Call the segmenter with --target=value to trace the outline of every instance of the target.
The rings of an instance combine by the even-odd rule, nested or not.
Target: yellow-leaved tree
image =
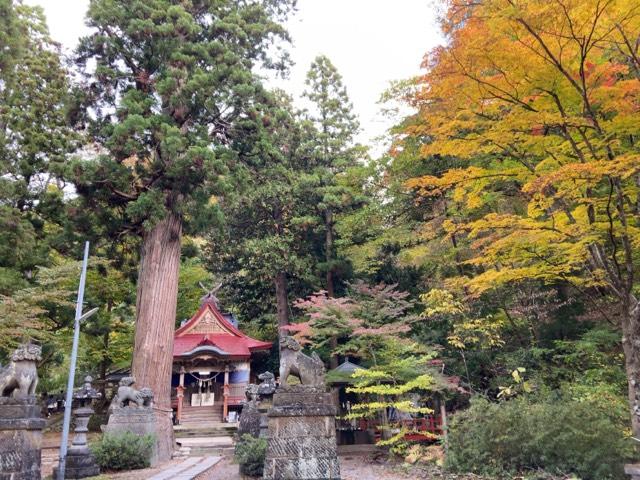
[[[629,398],[635,436],[640,436],[640,301],[639,293],[640,193],[640,4],[634,0],[467,0],[449,2],[443,24],[449,41],[425,57],[426,72],[412,101],[419,111],[394,148],[402,149],[402,142],[420,140],[422,157],[454,157],[462,167],[410,180],[408,185],[424,197],[439,198],[443,221],[426,225],[440,236],[464,237],[470,245],[457,278],[450,279],[449,288],[470,296],[490,293],[493,289],[531,279],[547,282],[566,282],[578,292],[604,291],[620,309],[608,317],[621,328],[629,386]]]

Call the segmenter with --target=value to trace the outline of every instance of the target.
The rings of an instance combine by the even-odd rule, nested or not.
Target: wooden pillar
[[[227,421],[226,420],[228,413],[228,407],[229,385],[229,368],[228,364],[225,366],[223,394],[223,421]]]
[[[184,390],[185,390],[184,384],[185,370],[183,365],[180,369],[179,385],[177,388],[177,411],[176,415],[177,419],[177,423],[180,424],[181,422],[181,418],[183,407]]]

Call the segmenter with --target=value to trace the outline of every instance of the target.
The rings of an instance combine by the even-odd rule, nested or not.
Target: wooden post
[[[441,423],[445,455],[447,455],[449,446],[448,441],[448,429],[447,422],[446,409],[444,399],[441,399],[440,405]]]
[[[225,421],[227,417],[228,413],[228,407],[229,385],[229,368],[228,363],[225,367],[224,379],[223,396],[223,421]]]
[[[180,424],[181,422],[181,418],[183,407],[184,390],[185,390],[184,384],[185,372],[184,365],[180,369],[179,385],[177,388],[177,397],[178,401],[177,408],[177,423]]]

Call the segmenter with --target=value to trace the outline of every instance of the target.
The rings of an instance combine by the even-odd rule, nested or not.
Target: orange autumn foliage
[[[629,379],[640,376],[640,316],[639,285],[640,246],[640,4],[633,0],[470,0],[449,1],[442,25],[449,41],[425,56],[425,70],[412,103],[419,109],[410,126],[397,141],[396,150],[408,139],[421,141],[420,154],[423,158],[454,157],[465,166],[409,180],[406,184],[423,198],[441,198],[446,204],[445,220],[437,228],[437,235],[467,239],[471,253],[459,262],[465,266],[458,277],[449,280],[449,286],[471,295],[485,294],[503,285],[529,279],[572,284],[578,291],[592,288],[605,289],[621,308],[615,319],[621,326]],[[640,382],[629,391],[632,408],[639,405]],[[640,435],[640,422],[634,414],[634,432]],[[435,228],[432,221],[425,228]]]

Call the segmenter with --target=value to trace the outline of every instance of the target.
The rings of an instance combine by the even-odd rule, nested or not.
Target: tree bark
[[[325,244],[327,268],[326,277],[326,288],[328,297],[335,297],[335,280],[333,264],[334,239],[333,224],[333,216],[331,211],[327,210],[325,213],[325,223],[326,229]],[[338,345],[337,336],[332,336],[329,340],[330,347],[332,352],[329,359],[330,368],[333,369],[339,366],[338,356],[333,353]]]
[[[625,305],[625,309],[622,321],[622,344],[625,357],[625,368],[628,381],[628,394],[630,409],[633,436],[640,439],[640,324],[638,312],[639,307],[637,301],[633,301],[633,305]]]
[[[158,458],[160,462],[170,459],[173,451],[174,441],[171,417],[171,378],[173,354],[173,339],[176,313],[182,225],[181,218],[174,214],[170,214],[143,236],[137,292],[135,344],[132,368],[132,372],[138,388],[149,387],[153,390],[157,432]]]
[[[289,325],[289,315],[288,294],[288,290],[286,274],[285,272],[278,272],[274,280],[276,296],[277,319],[279,328]]]
[[[330,298],[335,296],[335,283],[333,261],[334,240],[333,223],[333,216],[331,211],[327,210],[325,213],[325,226],[326,230],[325,237],[325,257],[327,265],[326,278],[326,286],[327,294]]]

